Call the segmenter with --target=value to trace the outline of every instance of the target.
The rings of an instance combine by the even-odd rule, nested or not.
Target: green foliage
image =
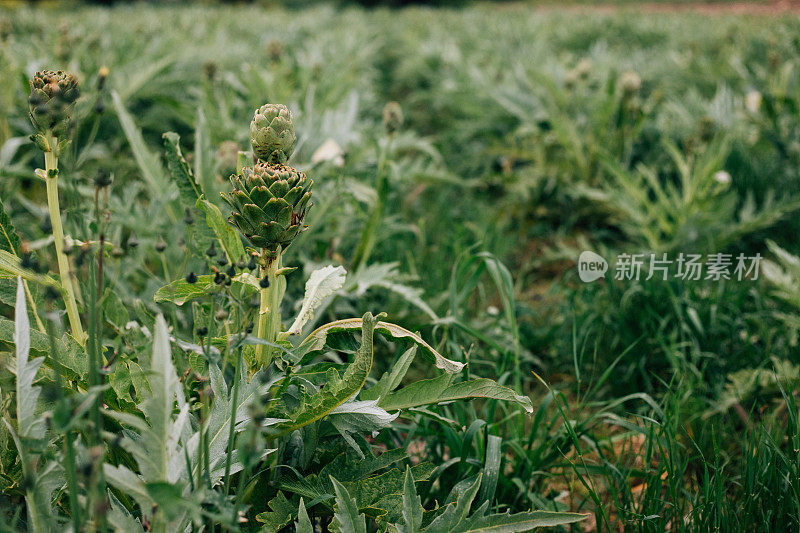
[[[13,439],[21,461],[24,475],[30,485],[26,491],[26,499],[29,523],[33,530],[48,530],[55,524],[55,518],[51,505],[51,494],[60,486],[62,470],[56,462],[43,459],[41,453],[46,435],[46,425],[37,410],[41,388],[33,385],[38,370],[45,358],[29,359],[31,333],[22,281],[18,279],[14,335],[16,350],[16,428],[7,418],[3,420]]]
[[[3,205],[2,201],[0,201],[0,243],[1,249],[11,253],[16,254],[20,247],[20,241],[12,222]]]
[[[0,530],[140,531],[177,530],[513,531],[552,526],[557,529],[798,531],[797,405],[800,286],[797,207],[800,196],[800,64],[797,19],[786,16],[701,18],[692,13],[584,13],[477,4],[458,10],[366,10],[317,4],[304,9],[122,5],[57,10],[38,6],[0,11],[0,417]],[[288,163],[314,181],[314,205],[301,223],[307,225],[266,276],[255,266],[219,195],[231,193],[228,177],[253,161],[248,122],[265,103],[270,104],[255,126],[263,154]],[[83,94],[73,105],[70,142],[59,147],[59,197],[80,317],[90,334],[86,349],[75,342],[59,310],[64,309],[44,197],[41,140],[31,143],[27,76],[38,67],[71,69]],[[754,280],[578,280],[573,263],[584,249],[609,258],[624,253],[762,254],[762,277]]]
[[[365,516],[359,514],[358,507],[355,500],[351,497],[346,488],[331,476],[331,481],[333,485],[336,496],[335,512],[331,526],[332,530],[339,533],[367,533]]]

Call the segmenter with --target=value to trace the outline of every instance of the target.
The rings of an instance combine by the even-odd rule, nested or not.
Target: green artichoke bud
[[[251,141],[254,153],[259,160],[272,164],[282,164],[286,162],[293,151],[296,140],[291,114],[286,106],[279,104],[265,104],[256,111],[250,125]]]
[[[267,48],[267,54],[271,62],[275,63],[279,62],[282,58],[284,54],[284,50],[283,46],[280,41],[273,39],[268,43]]]
[[[45,70],[37,73],[29,82],[31,91],[29,99],[30,117],[33,124],[41,134],[51,134],[57,137],[63,136],[66,132],[70,117],[73,104],[79,95],[77,80],[73,75],[60,71],[53,71]]]
[[[284,249],[289,246],[296,236],[306,228],[302,223],[310,203],[313,181],[304,173],[286,165],[260,162],[253,167],[244,167],[240,173],[230,176],[234,189],[228,194],[222,194],[223,199],[232,207],[232,213],[228,220],[255,246],[264,250],[263,260],[270,261],[276,258],[279,248]]]
[[[397,102],[391,101],[385,105],[382,114],[382,122],[387,133],[391,135],[397,132],[404,122],[404,118],[401,106]]]

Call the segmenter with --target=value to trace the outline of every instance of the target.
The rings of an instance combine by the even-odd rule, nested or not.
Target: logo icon
[[[578,273],[581,280],[588,283],[604,277],[608,269],[608,262],[601,256],[591,251],[584,251],[579,255],[578,266]]]

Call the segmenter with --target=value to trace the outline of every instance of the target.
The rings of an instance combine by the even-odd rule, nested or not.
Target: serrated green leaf
[[[188,163],[181,152],[179,135],[173,132],[163,134],[165,158],[171,181],[176,185],[180,202],[183,208],[188,210],[194,214],[200,214],[196,204],[203,195],[202,185],[196,179]],[[192,224],[187,226],[188,238],[188,244],[193,253],[199,255],[215,237],[208,224]]]
[[[336,495],[335,512],[333,520],[331,524],[331,530],[340,533],[366,533],[366,523],[365,516],[360,514],[355,499],[352,498],[346,488],[334,478],[330,477]]]
[[[292,492],[310,500],[319,501],[328,501],[334,492],[330,479],[333,475],[345,486],[356,501],[360,511],[385,523],[399,520],[401,516],[405,476],[403,470],[395,467],[381,473],[377,472],[408,456],[402,448],[385,452],[378,456],[368,456],[363,459],[352,450],[341,454],[321,469],[318,474],[312,474],[301,478],[287,477],[279,479],[279,487],[283,490]],[[410,468],[414,482],[421,482],[429,479],[435,469],[434,465],[427,461]]]
[[[487,398],[514,402],[522,406],[529,413],[533,413],[533,408],[529,397],[520,395],[488,378],[480,378],[453,384],[451,375],[444,375],[431,379],[418,381],[410,384],[399,390],[382,397],[378,405],[389,411],[398,410],[455,400],[474,398]]]
[[[55,338],[55,344],[59,357],[59,361],[66,372],[66,378],[75,381],[85,381],[88,369],[87,356],[80,346],[66,334],[61,338]],[[36,356],[46,356],[50,353],[51,347],[48,335],[37,330],[30,330],[30,351]],[[14,344],[14,322],[0,317],[0,347],[10,346]]]
[[[265,524],[261,531],[272,533],[276,533],[291,522],[298,506],[289,501],[283,493],[279,491],[273,499],[269,501],[267,505],[270,510],[260,513],[256,516],[256,520]]]
[[[452,533],[467,520],[471,505],[477,493],[481,483],[482,476],[479,474],[474,482],[467,486],[463,491],[457,492],[455,502],[445,507],[444,512],[435,518],[424,531],[427,533]]]
[[[60,290],[61,285],[50,276],[39,274],[21,267],[20,262],[20,258],[13,254],[5,250],[0,249],[0,278],[15,278],[19,276],[26,280],[46,285],[52,286]]]
[[[174,132],[167,132],[162,135],[164,141],[165,157],[168,169],[173,182],[176,184],[182,203],[186,206],[193,206],[203,194],[202,188],[197,182],[187,162],[182,154],[180,147],[180,136]]]
[[[183,278],[173,281],[157,290],[154,296],[154,302],[171,302],[181,307],[185,303],[218,291],[220,287],[215,284],[211,275],[202,275],[197,277],[197,281],[191,285]],[[251,274],[245,272],[237,275],[233,278],[233,286],[243,289],[250,293],[259,292],[258,279]]]
[[[406,466],[402,502],[403,507],[402,512],[403,523],[396,528],[399,533],[419,533],[422,527],[423,509],[420,498],[417,493],[413,476],[410,467]]]
[[[220,242],[228,258],[229,262],[236,262],[241,258],[245,257],[245,251],[239,234],[226,221],[218,207],[207,200],[203,196],[196,201],[196,207],[205,213],[207,225],[213,230]]]
[[[373,333],[378,319],[368,312],[360,319],[362,334],[362,343],[355,355],[354,359],[348,366],[340,380],[334,371],[328,373],[331,378],[324,388],[313,395],[294,412],[288,414],[290,421],[275,426],[279,435],[284,435],[318,420],[326,416],[335,408],[354,396],[364,385],[371,369],[373,360]]]
[[[298,511],[298,520],[295,526],[295,533],[314,533],[312,525],[304,504],[303,497],[300,500]]]
[[[345,483],[354,482],[367,477],[380,470],[390,466],[406,457],[406,451],[400,448],[396,448],[385,452],[377,456],[371,456],[366,458],[356,457],[354,454],[345,452],[340,454],[332,461],[323,467],[320,473],[321,477],[327,479],[328,475],[336,475],[341,482]]]

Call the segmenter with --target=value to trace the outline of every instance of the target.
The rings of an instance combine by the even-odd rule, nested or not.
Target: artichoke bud
[[[41,134],[50,134],[56,137],[63,136],[66,132],[72,109],[72,105],[79,96],[79,91],[77,81],[73,75],[60,71],[44,70],[35,74],[29,81],[31,93],[29,99],[30,118],[33,124]]]
[[[251,142],[256,158],[266,163],[275,164],[282,164],[286,162],[293,151],[296,140],[291,114],[286,106],[279,104],[266,104],[254,112],[254,117],[250,124]]]
[[[401,106],[397,102],[391,101],[386,104],[382,113],[382,122],[387,133],[391,135],[397,132],[404,122],[404,118]]]
[[[261,162],[252,167],[244,167],[240,173],[234,175],[230,178],[234,188],[229,194],[222,194],[223,199],[232,207],[232,213],[228,220],[256,247],[262,249],[262,261],[270,262],[278,256],[279,251],[288,247],[299,233],[306,229],[303,221],[310,204],[313,182],[304,172],[282,164],[270,164]]]
[[[284,52],[283,46],[280,41],[273,39],[268,43],[267,48],[267,53],[271,62],[276,63],[282,59]]]

